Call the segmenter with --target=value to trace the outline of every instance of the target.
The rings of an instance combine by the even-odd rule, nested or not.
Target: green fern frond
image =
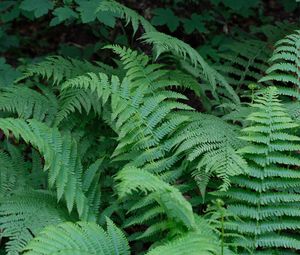
[[[154,197],[160,205],[164,209],[166,214],[172,219],[179,223],[182,223],[189,228],[193,228],[195,224],[191,206],[177,189],[163,181],[158,177],[143,170],[133,167],[125,167],[124,169],[118,172],[116,179],[120,181],[117,187],[118,188],[118,192],[121,198],[127,196],[125,195],[130,194],[134,191],[140,190],[146,193],[155,193]]]
[[[206,185],[210,176],[215,175],[221,178],[223,181],[222,189],[227,189],[230,184],[229,177],[246,172],[247,164],[237,152],[237,151],[244,144],[237,137],[237,132],[234,127],[228,124],[216,117],[198,113],[190,113],[191,121],[181,130],[174,136],[173,141],[176,146],[176,154],[183,154],[191,163],[195,163],[192,175],[197,181],[203,196],[205,191]]]
[[[72,219],[71,218],[64,206],[57,204],[55,194],[44,191],[33,191],[21,190],[8,195],[4,198],[0,199],[0,219],[1,237],[9,238],[9,240],[6,244],[6,250],[8,254],[19,254],[28,242],[45,227],[51,225],[55,225]]]
[[[106,0],[101,2],[99,6],[96,10],[96,13],[100,11],[109,11],[116,14],[121,18],[126,20],[126,25],[130,23],[131,23],[133,28],[134,34],[135,34],[137,30],[140,23],[146,32],[153,31],[156,29],[152,26],[150,22],[133,10],[113,0]]]
[[[221,73],[225,75],[229,83],[232,84],[237,92],[242,88],[256,82],[258,80],[263,76],[268,66],[266,65],[267,60],[271,54],[271,50],[266,42],[263,42],[259,40],[248,39],[244,39],[235,41],[229,45],[223,47],[225,48],[224,53],[218,54],[221,58],[220,63],[216,63],[216,69]]]
[[[76,204],[77,210],[81,218],[87,218],[92,217],[87,200],[83,192],[81,180],[82,176],[82,167],[77,155],[77,144],[72,138],[70,134],[63,135],[55,128],[50,128],[41,122],[34,120],[30,120],[26,121],[19,119],[5,118],[7,119],[0,119],[0,127],[7,137],[11,131],[16,139],[22,138],[26,143],[30,143],[33,147],[37,148],[44,157],[45,161],[44,171],[48,171],[48,181],[50,187],[56,186],[58,201],[64,195],[69,212],[72,211],[74,204]]]
[[[69,255],[73,254],[80,255],[129,255],[129,247],[126,239],[123,233],[107,218],[107,230],[105,231],[98,225],[94,223],[82,222],[75,223],[67,222],[54,226],[47,227],[25,247],[25,255],[33,255],[38,254],[42,255],[53,254]]]
[[[171,255],[182,255],[186,254],[197,255],[215,255],[220,254],[221,250],[221,246],[219,242],[218,238],[207,223],[207,222],[199,217],[196,217],[196,224],[197,228],[195,231],[191,231],[183,235],[156,247],[150,250],[146,255],[158,255],[162,254]],[[225,254],[231,254],[225,247]]]
[[[275,49],[270,61],[272,64],[272,66],[266,70],[267,75],[260,80],[260,82],[272,81],[278,88],[279,94],[291,96],[295,97],[298,99],[300,98],[299,94],[300,80],[300,32],[298,29],[295,33],[287,36],[283,39],[279,40],[275,45]]]
[[[154,46],[156,57],[157,59],[163,52],[171,52],[176,55],[177,55],[185,60],[188,59],[195,68],[197,68],[204,77],[208,82],[214,92],[216,89],[218,84],[224,88],[228,92],[230,96],[235,102],[240,102],[238,97],[232,88],[228,83],[225,78],[214,69],[202,58],[198,52],[189,45],[182,41],[169,35],[155,31],[151,31],[144,34],[141,38],[143,41],[149,44],[153,44]]]
[[[105,70],[106,68],[100,64],[95,66],[87,61],[82,61],[74,59],[68,58],[64,58],[60,56],[50,56],[52,57],[47,57],[44,61],[31,65],[27,67],[23,76],[19,80],[19,81],[29,77],[38,76],[42,77],[44,79],[53,81],[51,82],[55,85],[59,84],[65,80],[81,75],[88,72],[94,72],[96,73]]]
[[[296,233],[290,237],[288,232],[298,229],[298,214],[296,210],[300,200],[300,195],[298,191],[300,184],[300,175],[297,170],[300,165],[300,160],[295,152],[299,150],[299,138],[292,133],[292,129],[298,126],[290,117],[278,98],[279,93],[275,87],[270,87],[258,95],[252,107],[256,110],[249,115],[247,119],[251,125],[242,130],[244,135],[242,138],[249,141],[249,145],[238,151],[243,154],[249,165],[248,175],[243,174],[232,178],[232,188],[223,195],[230,197],[229,210],[230,212],[241,218],[242,222],[237,222],[228,228],[244,236],[248,240],[240,243],[251,249],[260,250],[267,252],[279,247],[284,248],[299,249],[299,237]]]
[[[51,124],[57,111],[57,100],[53,92],[45,87],[40,86],[39,89],[43,92],[40,93],[33,89],[26,87],[17,86],[14,86],[4,89],[0,96],[0,110],[7,112],[13,113],[17,113],[19,118],[28,119],[33,118],[40,121],[44,121]]]
[[[13,160],[10,155],[2,151],[0,151],[0,166],[1,164],[0,171],[0,196],[1,198],[5,196],[8,193],[15,189],[19,186],[21,187],[24,186],[25,181],[24,174],[26,173],[19,172],[20,166],[16,166],[15,163],[16,161]]]
[[[76,110],[82,113],[83,108],[87,114],[93,109],[93,111],[99,115],[101,114],[102,106],[98,99],[98,98],[94,93],[90,93],[83,90],[73,89],[69,89],[61,92],[58,103],[59,107],[59,109],[55,119],[55,125],[58,125],[72,113],[76,111]]]

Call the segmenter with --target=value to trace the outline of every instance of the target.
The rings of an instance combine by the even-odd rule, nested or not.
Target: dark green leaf
[[[171,9],[156,8],[154,11],[155,16],[152,18],[151,23],[154,25],[166,25],[169,29],[172,33],[173,32],[178,28],[179,24],[179,18],[176,16],[175,15]]]
[[[35,17],[40,17],[48,13],[49,10],[53,9],[54,5],[52,1],[48,0],[37,0],[39,1],[33,0],[23,0],[23,1],[20,5],[20,9],[27,11],[34,12]]]

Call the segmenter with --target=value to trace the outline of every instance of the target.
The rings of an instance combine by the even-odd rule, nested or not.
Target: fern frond
[[[134,191],[140,190],[146,193],[155,193],[155,198],[160,205],[164,208],[166,214],[172,219],[179,223],[182,223],[189,228],[193,228],[195,224],[191,206],[185,199],[179,191],[174,187],[164,182],[158,177],[143,170],[133,167],[126,167],[118,173],[116,179],[121,181],[118,185],[118,192],[121,198],[125,196],[125,195],[130,194]]]
[[[44,121],[51,124],[57,111],[57,101],[52,91],[51,91],[45,87],[40,86],[39,89],[41,89],[42,93],[40,93],[33,89],[26,87],[17,86],[13,86],[8,88],[4,89],[0,96],[0,110],[13,113],[17,113],[19,118],[28,119],[33,118],[40,121]]]
[[[55,128],[50,128],[41,122],[34,120],[30,120],[26,121],[19,119],[5,118],[7,119],[0,119],[0,127],[8,138],[10,132],[12,132],[16,139],[22,138],[26,142],[32,144],[33,147],[37,148],[44,157],[45,161],[44,171],[48,171],[49,185],[51,187],[56,186],[58,201],[64,194],[68,209],[71,213],[73,207],[76,203],[77,211],[81,218],[87,218],[92,217],[87,200],[83,192],[81,180],[82,176],[82,167],[77,155],[77,144],[72,138],[70,134],[63,135]]]
[[[266,43],[259,40],[248,39],[244,39],[235,41],[227,46],[223,46],[226,48],[225,52],[220,54],[221,59],[220,64],[216,64],[216,69],[221,73],[225,75],[229,83],[233,85],[236,91],[240,90],[243,86],[247,86],[252,83],[254,83],[261,78],[264,74],[268,66],[266,65],[267,60],[271,54],[271,51]]]
[[[155,31],[155,29],[151,24],[150,22],[133,10],[113,0],[106,0],[101,2],[99,6],[96,10],[96,13],[100,11],[109,11],[116,14],[121,18],[126,20],[126,25],[130,23],[131,23],[133,28],[134,34],[135,34],[137,30],[140,23],[146,32],[153,31]]]
[[[68,58],[64,58],[60,56],[53,56],[45,58],[45,60],[39,63],[33,64],[27,67],[23,76],[18,80],[22,80],[29,77],[35,76],[39,76],[47,80],[52,80],[53,85],[57,85],[66,80],[88,72],[94,72],[96,73],[102,71],[106,67],[101,67],[101,65],[94,65],[86,61],[82,61],[74,59]]]
[[[10,254],[19,254],[23,249],[27,243],[45,227],[51,225],[55,225],[72,219],[68,213],[64,206],[57,204],[55,194],[44,191],[31,191],[21,190],[12,194],[11,194],[0,200],[0,228],[2,229],[1,236],[2,237],[10,238],[6,245],[6,251]]]
[[[198,52],[189,45],[182,41],[169,35],[155,31],[151,31],[144,34],[141,38],[146,43],[155,45],[154,46],[155,51],[156,55],[156,59],[160,55],[165,52],[171,52],[176,55],[184,59],[188,58],[192,65],[200,71],[208,82],[212,88],[213,91],[215,91],[218,84],[224,88],[228,92],[233,101],[240,102],[238,97],[232,88],[228,83],[225,78],[209,65],[201,56]]]
[[[260,82],[272,81],[278,88],[279,94],[293,96],[299,99],[300,77],[300,32],[298,29],[295,33],[287,36],[283,39],[279,40],[275,45],[275,49],[273,55],[270,60],[272,66],[266,70],[267,75],[260,80]]]
[[[98,99],[98,98],[94,93],[90,93],[82,90],[74,89],[69,89],[61,92],[58,103],[59,105],[59,109],[55,119],[55,125],[58,125],[72,113],[76,111],[76,110],[82,113],[83,108],[87,114],[93,109],[93,111],[99,115],[101,114],[102,106]]]
[[[300,165],[300,161],[296,153],[299,149],[299,138],[292,133],[292,129],[298,126],[292,120],[278,98],[279,93],[275,87],[269,87],[256,97],[255,103],[251,105],[255,110],[249,115],[247,119],[251,125],[242,130],[245,135],[242,138],[249,141],[249,145],[239,150],[245,157],[249,165],[248,175],[243,174],[232,178],[232,183],[233,187],[223,195],[231,198],[228,210],[233,214],[241,218],[242,222],[236,222],[229,228],[244,236],[248,241],[240,241],[250,248],[271,252],[271,250],[279,247],[299,250],[299,236],[296,234],[289,238],[289,232],[298,229],[299,214],[296,209],[300,200],[300,195],[298,191],[300,184],[300,175],[297,169]]]
[[[105,231],[98,225],[94,223],[82,222],[74,223],[68,222],[60,224],[56,226],[51,226],[46,228],[25,247],[25,255],[32,255],[39,254],[44,255],[51,254],[72,255],[70,254],[83,255],[130,255],[129,248],[126,238],[123,233],[107,218],[107,230]]]
[[[221,248],[218,238],[207,223],[207,222],[199,217],[196,217],[196,224],[197,228],[195,231],[191,231],[181,236],[156,247],[150,250],[146,255],[158,255],[162,254],[171,255],[182,255],[186,254],[197,255],[203,254],[204,255],[215,255],[220,254]]]
[[[237,152],[237,151],[244,144],[237,137],[237,132],[234,127],[228,124],[216,117],[198,113],[190,113],[191,121],[181,130],[177,132],[172,141],[176,144],[176,154],[183,154],[191,163],[195,163],[192,175],[196,179],[201,190],[204,196],[205,186],[202,185],[208,181],[209,176],[215,175],[221,178],[223,181],[222,189],[227,189],[230,184],[229,177],[246,172],[247,164]],[[204,173],[206,174],[204,178]]]

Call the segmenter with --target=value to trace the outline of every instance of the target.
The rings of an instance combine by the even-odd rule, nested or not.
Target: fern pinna
[[[240,243],[257,254],[277,254],[274,250],[287,248],[295,252],[300,249],[300,237],[298,232],[300,228],[299,219],[300,215],[299,208],[300,195],[299,191],[300,183],[300,174],[299,170],[300,162],[299,155],[295,152],[300,149],[300,137],[293,135],[292,130],[298,126],[289,116],[278,98],[278,90],[274,87],[269,87],[264,93],[256,98],[255,102],[252,106],[257,110],[248,116],[249,126],[243,129],[243,134],[242,138],[250,143],[240,151],[248,161],[249,169],[249,173],[232,178],[233,187],[225,194],[230,198],[229,203],[229,211],[240,218],[235,224],[228,224],[229,228],[236,231],[246,237],[246,240],[242,239]]]

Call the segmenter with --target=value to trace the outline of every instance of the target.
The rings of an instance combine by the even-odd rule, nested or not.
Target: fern
[[[17,113],[19,118],[28,119],[33,118],[40,121],[44,121],[47,123],[51,124],[54,118],[57,111],[57,100],[53,92],[45,87],[41,86],[38,88],[43,92],[40,93],[33,89],[27,87],[13,86],[3,90],[0,97],[0,110],[7,112],[13,113]]]
[[[174,54],[184,59],[188,58],[190,62],[196,69],[196,70],[201,73],[195,76],[203,76],[208,82],[212,88],[212,91],[215,92],[218,84],[224,88],[227,92],[233,101],[239,102],[239,98],[223,76],[219,74],[216,70],[209,66],[207,62],[203,59],[197,51],[190,46],[184,42],[178,39],[166,34],[154,31],[152,31],[144,34],[141,38],[144,42],[155,45],[154,46],[156,58],[163,53],[171,51]]]
[[[59,110],[55,118],[55,126],[59,125],[61,122],[69,117],[71,113],[74,113],[77,109],[81,114],[84,109],[87,115],[90,113],[91,109],[98,115],[102,114],[101,113],[102,108],[100,102],[99,104],[98,98],[95,94],[91,93],[88,93],[82,90],[72,89],[68,89],[70,90],[65,90],[60,96],[58,104],[59,104]]]
[[[52,193],[41,191],[30,191],[22,190],[9,195],[8,195],[0,200],[0,227],[2,230],[1,237],[9,238],[9,240],[6,244],[6,248],[7,254],[19,254],[28,242],[46,226],[58,224],[71,219],[65,207],[57,204],[55,197]],[[37,209],[38,204],[38,211]]]
[[[40,255],[52,254],[71,255],[69,254],[84,255],[130,255],[128,244],[124,235],[108,218],[107,220],[107,230],[105,231],[98,224],[84,222],[72,223],[68,222],[53,226],[48,227],[42,231],[39,235],[28,244],[24,250],[26,255],[42,254]]]
[[[133,28],[134,34],[135,34],[138,28],[138,27],[140,23],[146,32],[155,31],[155,28],[143,17],[131,9],[113,0],[104,0],[106,1],[101,1],[101,2],[98,8],[96,9],[96,13],[100,11],[109,11],[116,14],[121,18],[126,20],[126,24],[131,23]]]
[[[194,216],[193,215],[191,206],[185,199],[179,191],[174,187],[166,183],[156,176],[137,168],[131,167],[126,167],[118,173],[116,178],[121,181],[118,187],[118,192],[122,198],[127,194],[129,194],[136,190],[140,190],[147,193],[149,192],[154,194],[153,196],[156,201],[160,204],[169,217],[182,224],[189,228],[193,228],[195,224]]]
[[[115,52],[120,54],[125,64],[124,68],[128,70],[128,74],[121,83],[118,78],[114,76],[109,80],[105,74],[90,74],[69,80],[63,85],[62,89],[73,88],[83,88],[96,93],[100,99],[104,108],[108,108],[111,113],[109,120],[111,126],[119,136],[119,143],[113,155],[118,160],[122,160],[135,159],[130,163],[138,168],[142,166],[152,172],[168,170],[168,164],[163,166],[165,154],[171,149],[164,148],[162,143],[163,139],[177,127],[188,119],[180,114],[177,116],[172,113],[175,109],[190,110],[191,108],[181,103],[175,101],[175,99],[185,99],[185,97],[179,94],[174,92],[162,90],[163,86],[174,83],[170,81],[159,79],[167,73],[163,70],[156,70],[161,66],[156,64],[147,66],[148,58],[143,55],[138,56],[136,52],[124,49],[120,47],[112,46]],[[157,91],[158,96],[153,96],[153,91]],[[175,162],[179,159],[171,159],[168,162]],[[170,206],[175,206],[174,202],[171,202]],[[166,207],[163,211],[167,212]],[[178,214],[175,218],[182,215]]]
[[[287,36],[284,39],[280,40],[275,44],[276,48],[270,60],[272,64],[272,66],[266,70],[267,75],[260,80],[260,82],[272,81],[278,88],[279,94],[284,95],[291,96],[299,99],[300,75],[299,66],[300,68],[300,31],[295,31],[295,33]]]
[[[58,201],[64,195],[69,212],[71,212],[75,203],[77,208],[78,213],[82,218],[87,219],[92,216],[85,196],[82,189],[81,177],[82,173],[82,167],[77,155],[77,147],[76,143],[72,138],[70,134],[65,134],[64,136],[55,128],[51,129],[46,125],[35,120],[23,121],[25,120],[8,118],[6,119],[0,119],[0,127],[7,136],[11,130],[16,139],[23,138],[25,142],[32,144],[36,148],[37,148],[44,157],[45,161],[44,170],[49,170],[49,186],[52,187],[56,185]]]
[[[74,59],[68,58],[64,58],[60,56],[53,56],[45,58],[45,60],[39,63],[33,64],[27,67],[25,72],[23,76],[16,81],[18,82],[28,77],[39,76],[44,79],[51,80],[54,85],[58,85],[65,80],[88,72],[97,72],[105,70],[112,70],[108,67],[98,62],[98,65],[94,65],[86,61],[82,61]]]
[[[240,32],[233,29],[230,34],[216,37],[210,45],[202,34],[206,58],[184,41],[157,31],[146,18],[114,0],[88,1],[47,1],[31,8],[34,1],[8,1],[2,6],[5,24],[11,16],[29,12],[34,15],[50,12],[55,16],[51,24],[76,22],[76,26],[84,23],[83,34],[89,26],[94,27],[92,35],[113,43],[122,42],[127,32],[133,32],[131,46],[138,35],[143,43],[153,45],[152,53],[148,48],[145,53],[115,44],[104,47],[105,54],[98,55],[98,43],[81,52],[93,58],[99,57],[112,65],[57,56],[45,57],[41,62],[29,61],[25,58],[19,61],[26,64],[17,68],[25,73],[9,87],[0,89],[0,239],[0,253],[14,254],[111,254],[130,255],[129,241],[135,255],[178,254],[228,255],[237,254],[295,254],[300,250],[299,225],[299,144],[300,138],[293,133],[297,127],[278,99],[279,94],[299,98],[299,30],[277,42],[269,70],[266,63],[275,39],[293,27],[282,23],[249,29],[250,34],[236,39],[230,37]],[[190,18],[179,20],[186,31],[191,29],[200,31],[209,20],[210,16],[193,14]],[[2,61],[4,78],[17,72]],[[298,105],[290,103],[289,110],[297,120],[300,111]],[[220,200],[213,206],[209,206],[216,193],[226,197],[225,204]],[[117,18],[124,19],[126,28],[120,23],[115,24],[113,31],[107,30]],[[271,86],[261,94],[255,90],[261,87],[280,84],[279,91]],[[97,29],[96,18],[108,26]],[[230,46],[223,45],[223,39],[234,41]],[[10,62],[16,55],[4,52]],[[198,97],[197,110],[193,108],[195,97]],[[187,27],[197,20],[199,27]],[[218,52],[210,59],[210,53],[218,48]],[[239,139],[240,125],[245,135]],[[258,80],[266,83],[262,85],[251,84]],[[227,124],[226,119],[236,124]],[[259,95],[253,104],[255,94]],[[250,99],[252,107],[248,107]]]
[[[228,129],[224,130],[225,123],[218,119],[193,112],[193,109],[184,104],[174,101],[180,99],[186,99],[182,94],[168,90],[169,86],[176,85],[176,81],[166,79],[167,70],[162,69],[162,65],[154,64],[148,64],[149,58],[134,51],[117,46],[108,46],[120,56],[127,73],[122,81],[116,76],[109,77],[102,73],[98,74],[90,73],[67,80],[62,86],[62,91],[69,89],[81,89],[97,94],[102,106],[109,113],[107,120],[109,124],[118,135],[118,144],[112,156],[120,162],[127,162],[125,168],[116,174],[116,180],[120,181],[117,191],[123,199],[124,203],[132,215],[126,222],[127,228],[140,223],[149,227],[142,233],[135,233],[129,238],[133,240],[142,239],[150,239],[163,233],[169,233],[177,236],[181,234],[184,229],[193,227],[193,216],[191,206],[177,189],[169,184],[174,182],[180,177],[187,166],[179,163],[187,154],[186,150],[175,150],[185,141],[190,144],[195,136],[200,144],[205,136],[209,142],[209,138],[222,151],[222,145],[228,143],[228,155],[222,168],[211,165],[210,172],[218,175],[224,180],[231,175],[243,172],[244,165],[242,160],[234,151],[239,147],[236,143],[236,131],[230,131],[234,141],[227,140],[228,132],[232,127],[228,125]],[[203,153],[196,157],[200,162],[201,156],[209,152],[213,153],[213,145],[203,142]],[[208,132],[212,125],[219,126],[222,131],[219,138],[215,138],[216,131]],[[151,193],[145,197],[137,192],[139,190]],[[193,132],[193,127],[198,126],[201,133]],[[140,195],[138,202],[132,203],[138,194]],[[186,134],[187,129],[191,131],[193,137]],[[203,137],[197,136],[203,133]],[[232,163],[233,159],[238,161]],[[196,117],[196,121],[191,120]]]
[[[13,160],[9,154],[3,151],[0,151],[0,161],[1,165],[0,178],[0,195],[1,199],[4,195],[12,191],[18,187],[24,187],[26,184],[26,179],[25,174],[22,170],[22,165],[18,165],[19,161],[15,158],[15,160]]]
[[[227,124],[215,117],[203,114],[196,113],[192,113],[191,116],[192,121],[174,137],[174,143],[177,145],[176,154],[181,154],[185,155],[186,159],[192,163],[193,176],[197,182],[203,196],[204,196],[206,187],[211,176],[216,175],[222,179],[223,183],[221,187],[222,190],[226,190],[230,185],[230,177],[236,175],[246,172],[246,162],[235,152],[244,144],[236,138],[236,131],[233,126]]]
[[[185,254],[198,255],[211,255],[216,254],[214,255],[220,254],[219,245],[220,245],[218,237],[213,232],[209,225],[201,218],[197,217],[196,220],[196,226],[197,226],[196,230],[189,232],[178,238],[170,241],[162,245],[156,247],[150,250],[146,255],[157,255],[162,254],[171,255],[181,255]],[[228,252],[227,255],[232,253]]]
[[[229,211],[241,218],[243,222],[237,222],[230,227],[239,233],[244,235],[248,240],[244,245],[249,248],[267,251],[277,247],[299,249],[300,247],[296,231],[293,235],[293,230],[297,230],[299,227],[297,223],[298,218],[298,214],[292,215],[293,208],[298,204],[300,197],[298,193],[300,175],[294,167],[299,167],[300,161],[294,151],[299,151],[299,144],[300,138],[291,134],[290,130],[298,126],[291,119],[277,97],[279,96],[276,88],[270,87],[262,95],[257,97],[253,106],[257,110],[251,114],[247,119],[253,123],[242,131],[248,135],[241,137],[248,141],[249,145],[240,150],[249,163],[249,171],[248,175],[243,175],[232,178],[233,188],[224,194],[232,199],[230,202]]]
[[[271,50],[267,43],[262,41],[247,38],[242,40],[233,42],[225,48],[224,52],[220,54],[220,63],[216,64],[216,69],[226,76],[228,82],[234,86],[236,92],[239,94],[241,89],[246,88],[251,84],[262,78],[264,74],[267,69],[267,60],[271,54]]]

